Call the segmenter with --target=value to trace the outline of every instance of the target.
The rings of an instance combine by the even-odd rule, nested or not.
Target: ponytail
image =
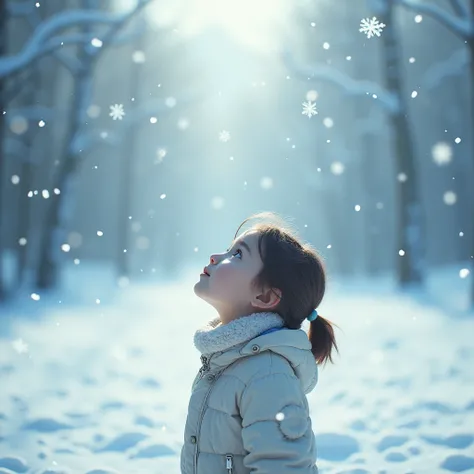
[[[312,347],[311,351],[314,356],[317,363],[320,364],[325,364],[328,360],[332,363],[334,363],[332,359],[332,352],[334,348],[338,353],[339,351],[335,338],[333,326],[338,326],[326,319],[325,319],[319,315],[316,319],[310,322],[310,327],[308,335]]]

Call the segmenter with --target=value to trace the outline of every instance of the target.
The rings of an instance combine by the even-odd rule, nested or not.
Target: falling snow
[[[114,120],[122,120],[125,115],[123,104],[116,104],[110,106],[110,110],[111,110],[109,114],[113,119]]]
[[[224,130],[219,133],[219,140],[224,143],[229,141],[231,137],[229,132],[225,130]]]
[[[366,34],[367,38],[371,39],[374,35],[380,37],[383,29],[386,25],[378,21],[376,17],[370,18],[366,18],[361,20],[359,32]]]
[[[316,103],[315,103],[311,101],[307,101],[302,103],[303,108],[302,113],[302,114],[308,116],[306,117],[311,118],[313,116],[318,114],[318,113],[316,109]]]
[[[453,155],[453,151],[451,145],[445,142],[439,142],[434,145],[432,149],[432,153],[433,161],[439,166],[443,166],[451,163]]]
[[[23,341],[24,340],[20,338],[13,341],[12,342],[12,346],[15,351],[19,354],[24,354],[28,352],[28,344],[27,344]]]

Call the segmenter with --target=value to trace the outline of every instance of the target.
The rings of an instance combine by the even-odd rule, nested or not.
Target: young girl
[[[333,348],[337,349],[332,324],[318,314],[316,309],[322,300],[325,289],[325,273],[321,258],[306,244],[300,243],[294,235],[280,224],[258,222],[237,238],[241,227],[251,219],[265,217],[269,214],[259,214],[247,219],[238,227],[232,246],[224,253],[212,255],[194,288],[195,294],[209,303],[217,310],[219,316],[194,334],[194,344],[201,354],[202,365],[192,387],[181,455],[181,474],[317,474],[315,441],[306,396],[316,386],[318,375],[317,365],[330,361]],[[310,321],[309,335],[300,327],[306,319]]]

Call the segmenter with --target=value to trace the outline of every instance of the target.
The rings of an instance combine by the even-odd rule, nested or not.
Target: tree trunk
[[[471,86],[470,108],[471,114],[471,128],[474,128],[474,37],[471,37],[468,42],[468,46],[470,51],[470,64]],[[471,302],[471,307],[474,308],[474,218],[471,222],[470,235],[470,254],[469,256],[471,260],[471,296],[470,300]],[[471,215],[474,214],[474,206],[471,200],[471,209],[470,211]],[[471,11],[474,12],[474,0],[471,0]],[[471,193],[473,192],[471,188]]]
[[[118,233],[117,268],[119,277],[130,276],[130,254],[132,250],[130,239],[130,229],[131,221],[128,217],[132,215],[133,203],[133,193],[134,175],[133,162],[134,164],[135,135],[133,126],[126,137],[124,137],[124,144],[121,148],[122,165],[121,170],[121,182],[118,199],[119,204],[118,223]],[[140,102],[139,97],[139,82],[141,69],[139,65],[133,63],[130,73],[130,92],[131,96],[135,97],[133,108],[138,107]],[[142,35],[138,35],[134,49],[140,51]],[[129,111],[133,113],[133,109]]]
[[[5,180],[4,171],[4,156],[3,141],[5,133],[5,119],[4,112],[6,104],[5,89],[5,78],[0,78],[0,229],[3,229],[3,234],[0,230],[0,301],[4,300],[6,296],[6,291],[5,287],[3,261],[3,255],[6,235],[5,234],[5,229],[7,228],[7,224],[2,224],[3,212],[3,204]],[[8,37],[7,32],[7,9],[6,0],[0,0],[0,57],[6,55],[8,51],[7,46],[7,41]]]
[[[390,116],[391,123],[395,141],[396,175],[396,204],[398,220],[397,224],[396,273],[398,284],[403,287],[413,284],[421,284],[423,280],[425,240],[424,229],[424,223],[420,198],[413,140],[411,135],[407,112],[407,107],[402,82],[402,71],[398,37],[395,28],[395,21],[393,9],[393,0],[387,0],[386,7],[379,15],[379,20],[386,25],[381,37],[383,48],[383,55],[385,79],[387,90],[398,98],[400,106],[398,111]]]
[[[79,46],[77,58],[80,65],[73,79],[73,98],[69,111],[68,125],[63,144],[63,150],[50,194],[50,204],[45,215],[43,233],[40,248],[40,254],[36,280],[37,287],[41,289],[48,289],[53,287],[57,284],[60,267],[61,245],[67,242],[67,221],[73,213],[72,205],[74,194],[75,174],[82,158],[77,143],[78,137],[87,123],[87,110],[92,94],[92,69],[95,61],[88,54],[84,46]],[[84,9],[94,8],[90,0],[82,0],[80,5]],[[85,26],[80,29],[85,34],[91,33],[91,26]],[[59,194],[56,194],[55,189],[59,189]]]

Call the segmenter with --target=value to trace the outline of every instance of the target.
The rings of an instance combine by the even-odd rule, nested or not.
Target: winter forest
[[[321,313],[340,327],[336,330],[340,351],[334,363],[321,369],[317,388],[308,396],[321,474],[403,474],[474,473],[474,185],[474,0],[0,0],[0,474],[180,474],[179,457],[191,385],[201,361],[193,343],[193,332],[214,316],[211,308],[193,295],[193,286],[211,254],[227,249],[240,222],[253,213],[270,210],[286,218],[323,257],[330,277]]]

